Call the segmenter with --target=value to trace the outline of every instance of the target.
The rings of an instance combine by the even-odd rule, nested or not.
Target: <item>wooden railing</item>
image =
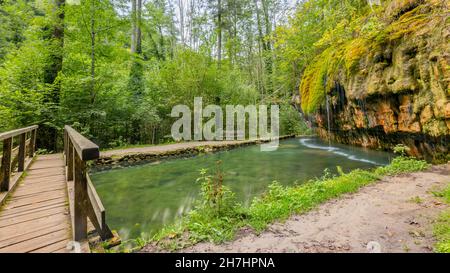
[[[71,207],[72,217],[73,235],[75,241],[82,241],[87,238],[88,228],[88,218],[103,241],[114,237],[106,222],[106,214],[105,209],[89,177],[87,170],[87,161],[99,159],[99,147],[69,126],[65,126],[64,135],[64,145],[65,163],[67,168],[66,175],[67,181],[73,181],[73,210]]]
[[[34,157],[36,148],[36,136],[38,125],[32,126],[2,133],[0,135],[0,140],[3,144],[2,147],[3,147],[1,160],[0,181],[0,203],[4,200],[6,196],[15,186],[24,172],[28,167]],[[14,143],[17,143],[17,147],[14,147]],[[5,194],[1,194],[3,191]]]

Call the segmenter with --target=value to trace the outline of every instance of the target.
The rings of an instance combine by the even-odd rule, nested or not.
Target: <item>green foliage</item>
[[[195,29],[195,36],[204,31],[207,36],[201,37],[201,47],[195,48],[179,44],[173,7],[168,1],[160,0],[146,1],[142,21],[142,54],[131,54],[129,49],[131,25],[123,1],[91,0],[82,0],[79,5],[66,5],[64,11],[64,45],[63,49],[51,36],[59,10],[55,8],[55,1],[4,0],[0,4],[0,113],[0,131],[6,130],[43,122],[53,128],[60,129],[67,124],[75,126],[103,148],[149,143],[154,144],[167,141],[173,120],[169,117],[172,107],[178,104],[192,105],[195,96],[202,96],[205,104],[257,104],[261,98],[250,74],[251,69],[243,65],[247,60],[240,56],[243,50],[238,44],[244,41],[237,39],[228,41],[227,48],[237,52],[227,55],[234,60],[223,59],[220,69],[212,51],[216,37],[210,35],[208,18],[192,22],[206,29]],[[46,82],[46,70],[52,67],[52,60],[58,52],[63,52],[63,67],[52,84]],[[248,1],[234,4],[243,10],[233,20],[249,20]],[[60,84],[60,91],[52,102],[47,99]]]
[[[310,135],[313,133],[311,128],[309,128],[302,116],[292,105],[288,104],[280,104],[280,135]]]
[[[163,247],[171,249],[181,248],[202,241],[209,241],[217,243],[232,239],[236,230],[244,225],[244,219],[246,218],[245,211],[241,205],[237,203],[233,192],[227,187],[223,185],[223,174],[220,168],[221,161],[219,161],[214,175],[208,175],[208,171],[204,169],[200,171],[200,178],[196,181],[201,183],[201,197],[192,211],[178,223],[165,228],[155,235],[153,239],[159,242]]]
[[[209,175],[207,174],[208,170],[204,169],[200,170],[201,177],[196,180],[201,183],[201,192],[200,196],[203,203],[199,206],[208,214],[211,214],[212,217],[220,217],[228,214],[230,209],[232,213],[236,202],[234,194],[229,188],[223,185],[223,174],[221,168],[221,161],[216,162],[216,171],[214,176]]]
[[[389,34],[389,40],[395,40],[412,33],[423,28],[426,24],[430,22],[430,14],[422,14],[418,13],[418,8],[408,12],[401,16],[398,20],[393,23],[386,29]]]
[[[306,113],[310,113],[314,112],[324,99],[329,89],[334,83],[334,79],[338,70],[341,61],[339,57],[339,54],[334,48],[330,47],[317,56],[313,62],[313,64],[307,67],[303,75],[300,88],[302,108]]]
[[[28,5],[26,0],[4,0],[0,6],[0,25],[2,26],[0,29],[0,64],[4,59],[5,57],[12,48],[16,48],[26,39],[24,35],[24,31],[25,31],[32,18],[33,14],[32,8]]]
[[[38,7],[31,6],[25,1],[6,1],[0,5],[0,21],[8,21],[2,30],[10,33],[5,35],[5,41],[0,41],[0,52],[3,51],[0,61],[0,129],[5,130],[25,126],[40,121],[45,113],[53,110],[54,105],[43,99],[52,91],[52,86],[46,83],[47,64],[52,60],[51,54],[53,47],[53,40],[51,36],[51,24],[55,11],[51,10],[47,13],[40,12],[50,8],[44,3]]]
[[[198,180],[202,182],[202,198],[195,209],[177,223],[166,227],[155,235],[151,241],[157,244],[161,247],[173,250],[185,247],[203,241],[208,241],[218,243],[233,239],[237,229],[247,226],[258,232],[262,231],[270,224],[278,220],[285,220],[291,215],[304,213],[331,199],[336,198],[346,193],[352,193],[357,191],[362,187],[375,182],[384,175],[392,175],[423,170],[429,167],[428,163],[411,158],[396,157],[390,165],[372,170],[354,170],[348,173],[343,173],[342,168],[337,167],[338,175],[333,175],[326,169],[322,177],[308,181],[307,183],[291,187],[286,187],[277,182],[270,185],[266,193],[254,199],[249,207],[243,207],[235,202],[232,194],[229,190],[219,187],[220,183],[221,172],[216,172],[216,177],[208,176],[206,172],[202,170],[202,177]],[[222,201],[222,207],[219,214],[217,204],[219,203],[217,197],[229,202]]]
[[[419,170],[423,170],[428,168],[432,165],[423,160],[418,160],[412,157],[408,157],[401,156],[394,158],[389,166],[381,167],[375,170],[375,173],[379,175],[395,175],[404,173],[413,172]]]
[[[337,78],[342,79],[342,75],[351,75],[359,70],[361,62],[369,57],[371,51],[376,51],[382,45],[426,29],[433,30],[430,22],[436,18],[428,2],[419,0],[394,0],[385,2],[383,6],[373,9],[369,9],[363,5],[350,1],[348,8],[339,8],[336,17],[328,23],[326,19],[320,19],[310,16],[300,15],[303,21],[292,21],[289,27],[279,30],[283,34],[279,40],[280,46],[283,51],[294,50],[290,48],[302,47],[302,54],[286,54],[286,58],[292,62],[299,63],[299,57],[306,58],[300,62],[300,71],[304,68],[301,79],[300,90],[302,108],[307,114],[315,111],[324,103],[325,95],[331,91]],[[290,35],[300,35],[297,29],[306,23],[316,25],[318,20],[324,26],[312,35],[307,31],[308,38],[314,42],[303,43]],[[306,1],[307,6],[322,7],[319,1]],[[437,18],[434,24],[439,24]],[[301,8],[298,13],[303,12]],[[309,49],[307,54],[305,48]]]
[[[255,199],[250,208],[250,225],[258,231],[262,231],[269,224],[276,220],[282,220],[287,218],[291,215],[305,212],[330,199],[335,198],[344,193],[349,193],[357,191],[361,187],[377,180],[378,176],[369,171],[356,170],[349,173],[334,177],[327,175],[320,179],[311,181],[304,185],[292,188],[288,187],[282,187],[278,182],[271,185],[267,194],[260,198]]]
[[[400,156],[405,156],[410,152],[410,148],[408,146],[401,144],[396,145],[393,149],[394,153],[397,154],[402,155]]]
[[[448,209],[441,213],[441,214],[437,220],[434,225],[433,232],[437,240],[437,242],[434,248],[435,252],[444,253],[450,253],[450,210]],[[444,199],[446,203],[450,204],[450,184],[442,193]]]

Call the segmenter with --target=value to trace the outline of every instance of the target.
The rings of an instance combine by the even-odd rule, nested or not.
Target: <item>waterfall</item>
[[[331,141],[331,128],[330,123],[331,125],[330,112],[329,97],[330,96],[326,95],[326,103],[327,119],[327,124],[328,134],[328,138],[329,144]]]

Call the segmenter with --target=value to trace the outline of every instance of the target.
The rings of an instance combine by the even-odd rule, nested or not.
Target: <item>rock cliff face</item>
[[[330,88],[326,90],[326,98],[312,115],[318,128],[318,134],[325,138],[330,138],[343,143],[361,145],[366,147],[388,149],[398,144],[402,143],[410,147],[412,155],[436,161],[449,161],[450,122],[450,2],[446,1],[393,1],[385,10],[391,21],[387,23],[387,28],[395,26],[402,33],[396,37],[388,36],[379,46],[370,48],[366,55],[361,57],[353,71],[339,69]]]

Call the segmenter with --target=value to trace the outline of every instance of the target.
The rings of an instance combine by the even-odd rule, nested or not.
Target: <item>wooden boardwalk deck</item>
[[[65,180],[65,166],[62,154],[38,156],[27,171],[26,175],[17,187],[11,194],[6,202],[0,209],[0,253],[5,252],[71,252],[67,249],[67,245],[72,239],[72,235],[71,218],[69,212],[69,203],[67,191],[67,183]]]

